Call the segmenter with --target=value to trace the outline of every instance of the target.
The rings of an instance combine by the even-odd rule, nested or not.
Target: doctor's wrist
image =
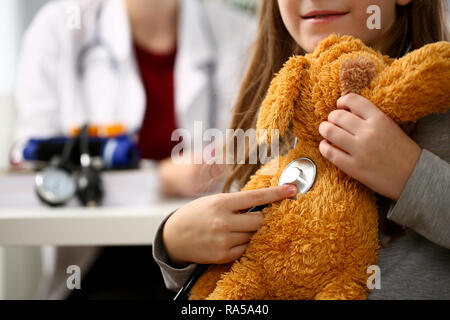
[[[167,158],[168,159],[161,160],[158,165],[159,184],[160,188],[160,193],[164,196],[169,197],[173,197],[178,196],[178,192],[176,190],[176,185],[174,182],[174,172],[171,159]]]

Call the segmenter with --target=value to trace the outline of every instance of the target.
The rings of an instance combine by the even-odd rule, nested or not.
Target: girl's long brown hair
[[[280,13],[277,0],[261,0],[259,10],[259,24],[257,36],[253,48],[252,56],[235,105],[230,128],[235,130],[255,128],[257,113],[272,79],[289,57],[293,55],[305,54],[288,32],[283,23]],[[408,51],[417,49],[429,43],[440,41],[448,41],[449,37],[445,7],[445,0],[414,0],[406,6],[397,6],[396,21],[389,31],[383,46],[385,49],[383,53],[393,57],[401,57]],[[239,188],[243,186],[262,164],[248,164],[248,156],[257,150],[249,150],[246,145],[246,159],[245,164],[232,164],[230,174],[223,187],[223,192],[230,192],[231,184],[236,183]],[[292,146],[293,138],[292,133],[280,139],[280,155]]]
[[[242,84],[234,109],[230,129],[243,129],[244,131],[250,128],[255,128],[256,124],[256,117],[260,106],[264,98],[270,83],[275,73],[279,71],[285,61],[294,54],[305,54],[288,32],[283,23],[278,6],[277,0],[264,0],[260,1],[259,14],[259,22],[258,31],[253,49],[252,57]],[[249,154],[257,150],[247,150],[245,164],[231,164],[231,173],[224,185],[223,192],[229,192],[233,182],[237,182],[239,186],[243,186],[254,172],[260,167],[260,164],[248,164],[248,160]],[[287,147],[291,139],[288,137],[280,141],[280,146]]]

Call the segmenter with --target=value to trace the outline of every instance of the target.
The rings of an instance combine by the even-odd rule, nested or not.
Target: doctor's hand
[[[343,171],[376,192],[397,202],[421,154],[421,148],[391,119],[370,101],[362,96],[354,94],[349,94],[337,100],[337,109],[330,113],[327,121],[322,122],[319,128],[319,133],[326,139],[321,141],[319,148],[322,155]]]
[[[199,198],[178,209],[165,223],[162,236],[164,245],[169,257],[176,266],[182,266],[189,263],[212,264],[222,264],[234,261],[244,253],[252,235],[259,229],[264,215],[260,212],[242,213],[255,206],[266,204],[288,198],[296,194],[297,190],[294,186],[285,186],[231,193],[223,193]]]
[[[225,172],[227,166],[219,164],[207,164],[206,162],[211,159],[201,159],[202,163],[196,162],[192,153],[181,156],[187,158],[181,163],[175,163],[170,157],[160,162],[159,167],[161,190],[164,195],[170,197],[186,197],[191,198],[199,196],[209,192],[217,192],[224,177],[223,173]]]

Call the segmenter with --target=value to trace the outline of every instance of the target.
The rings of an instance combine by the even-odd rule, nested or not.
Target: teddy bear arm
[[[222,275],[230,270],[231,264],[224,264],[222,265],[211,265],[207,270],[197,281],[191,290],[189,300],[204,300],[213,292],[216,287],[217,283]]]
[[[223,275],[212,293],[207,298],[207,300],[260,300],[267,296],[266,288],[263,283],[263,270],[259,264],[258,260],[252,260],[244,258],[235,262],[232,267],[231,271]]]
[[[344,273],[336,276],[333,281],[329,283],[315,296],[315,300],[363,300],[367,299],[368,291],[367,287],[354,281],[350,275]]]
[[[362,95],[370,100],[385,113],[398,123],[416,122],[419,119],[429,114],[446,112],[450,107],[450,43],[446,43],[438,42],[424,47],[411,53],[400,59],[395,61],[378,76],[373,82],[370,87],[363,90]]]

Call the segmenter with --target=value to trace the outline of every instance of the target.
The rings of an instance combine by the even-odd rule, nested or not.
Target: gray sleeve
[[[412,229],[431,241],[443,247],[450,249],[450,164],[440,158],[427,150],[423,149],[418,162],[415,167],[398,201],[392,205],[388,213],[388,219]]]
[[[166,221],[172,215],[170,214],[160,225],[155,236],[153,244],[153,257],[160,268],[162,273],[165,284],[167,288],[174,291],[178,291],[183,285],[193,272],[197,265],[192,263],[183,268],[178,268],[172,265],[170,260],[166,252],[162,239],[162,231]]]

